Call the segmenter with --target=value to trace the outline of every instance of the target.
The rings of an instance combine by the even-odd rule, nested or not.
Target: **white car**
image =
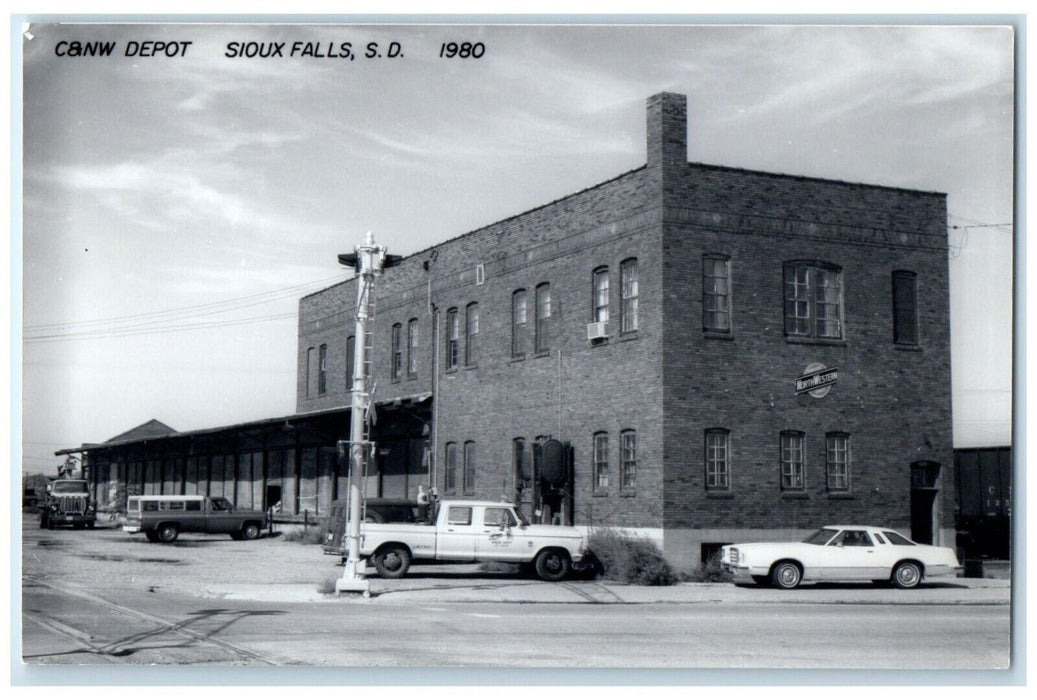
[[[783,589],[794,589],[803,581],[873,581],[877,583],[892,582],[897,588],[908,589],[916,587],[926,577],[960,575],[963,569],[951,548],[916,543],[892,529],[867,526],[825,526],[801,542],[768,542],[726,545],[722,548],[721,565],[732,574],[736,583],[770,584]]]

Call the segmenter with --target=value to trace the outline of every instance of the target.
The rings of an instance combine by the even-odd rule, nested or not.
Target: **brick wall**
[[[953,515],[950,405],[949,312],[945,200],[943,195],[686,163],[686,100],[666,93],[648,100],[646,167],[415,254],[385,273],[377,284],[372,359],[378,401],[432,391],[434,320],[456,307],[461,323],[460,367],[445,372],[443,333],[439,339],[439,384],[436,398],[438,486],[442,490],[444,444],[476,444],[475,497],[513,495],[512,440],[550,435],[574,446],[576,522],[667,529],[667,550],[687,552],[695,539],[751,530],[791,531],[827,520],[857,520],[903,526],[910,515],[910,462],[927,458],[944,464],[939,523],[946,528]],[[349,281],[303,299],[300,304],[298,411],[348,405],[344,340],[352,331],[355,285]],[[795,259],[822,260],[842,268],[845,335],[839,343],[791,343],[784,336],[782,262]],[[733,333],[726,337],[702,333],[702,254],[729,255],[733,281]],[[896,269],[917,272],[921,344],[905,350],[892,343],[891,273]],[[702,431],[713,426],[730,429],[732,489],[719,497],[705,493]],[[806,489],[790,498],[779,486],[779,432],[798,429],[806,433]],[[825,433],[843,431],[851,436],[853,489],[837,498],[824,488]],[[421,339],[416,375],[393,382],[389,375],[391,326],[416,318]],[[636,257],[639,269],[639,330],[627,338],[618,333],[621,261]],[[591,344],[585,336],[592,312],[592,270],[607,265],[610,279],[609,341]],[[793,380],[814,361],[839,368],[839,382],[824,399],[793,395]],[[550,282],[553,307],[550,351],[539,357],[532,350],[534,289]],[[529,292],[528,346],[523,359],[512,358],[511,300],[517,288]],[[631,491],[619,489],[620,432],[637,430],[637,482]],[[594,489],[591,440],[597,431],[609,433],[609,488]],[[479,357],[475,367],[464,366],[464,314],[473,301],[480,310]],[[306,396],[307,351],[328,344],[328,392],[317,396],[315,370]]]

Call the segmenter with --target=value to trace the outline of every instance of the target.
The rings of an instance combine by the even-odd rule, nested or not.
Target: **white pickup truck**
[[[371,559],[380,576],[384,578],[400,578],[406,573],[412,562],[429,563],[492,561],[532,564],[540,578],[549,581],[560,581],[574,568],[579,569],[586,559],[586,540],[582,533],[574,527],[528,524],[511,504],[499,502],[442,500],[437,503],[432,514],[432,524],[396,523],[362,523],[360,535],[360,555]]]

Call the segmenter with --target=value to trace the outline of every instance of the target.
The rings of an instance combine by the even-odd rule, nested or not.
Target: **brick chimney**
[[[649,97],[647,101],[647,162],[648,168],[662,167],[668,170],[675,168],[682,168],[688,163],[687,144],[687,99],[685,95],[664,92]]]

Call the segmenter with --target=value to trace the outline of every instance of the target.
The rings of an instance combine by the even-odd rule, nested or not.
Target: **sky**
[[[645,99],[662,90],[688,95],[689,161],[948,193],[955,447],[1006,445],[1011,442],[1014,65],[1011,30],[987,26],[653,26],[117,25],[33,24],[23,42],[22,240],[12,270],[23,291],[13,314],[22,342],[22,472],[55,471],[55,450],[108,439],[153,418],[186,431],[294,413],[298,298],[349,277],[336,260],[370,232],[393,253],[406,255],[614,177],[645,163]],[[115,42],[111,56],[69,56],[74,42]],[[440,57],[446,41],[480,46],[480,58]],[[279,57],[228,56],[232,42],[281,53]],[[176,55],[140,56],[145,41],[176,43]],[[373,41],[381,58],[364,56]],[[403,55],[388,57],[394,41]]]

